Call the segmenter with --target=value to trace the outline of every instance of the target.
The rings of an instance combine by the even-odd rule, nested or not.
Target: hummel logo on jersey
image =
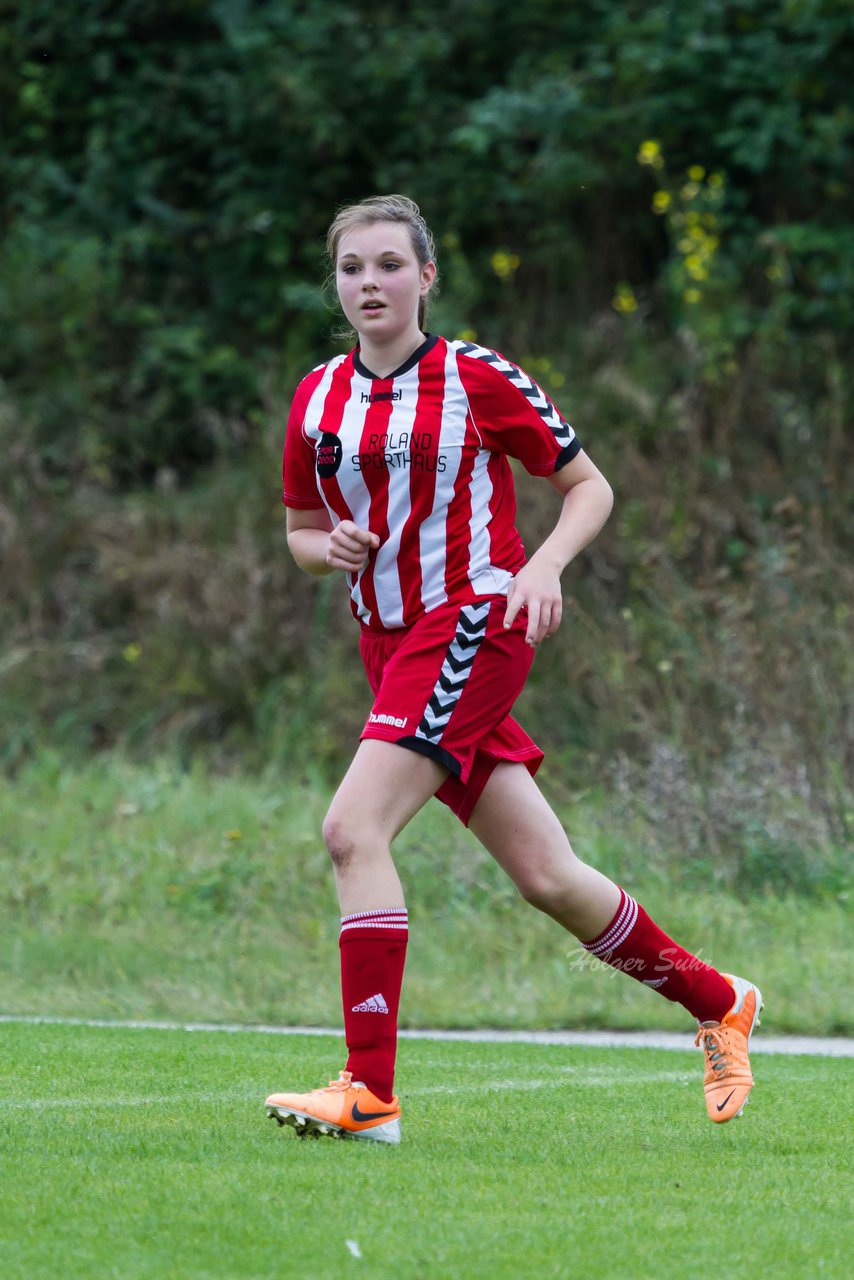
[[[372,1013],[389,1014],[389,1009],[384,997],[381,993],[377,993],[361,1003],[353,1006],[352,1012]]]
[[[390,401],[394,402],[402,400],[402,390],[383,391],[371,393],[361,392],[361,403],[373,403],[385,401]]]
[[[663,978],[643,980],[642,984],[656,989],[662,986],[666,983],[667,979],[666,977],[661,977]]]
[[[403,729],[407,723],[407,717],[398,717],[386,714],[377,714],[372,711],[369,715],[369,719],[371,723],[387,725]]]

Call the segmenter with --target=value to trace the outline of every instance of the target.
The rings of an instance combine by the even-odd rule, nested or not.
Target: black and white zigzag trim
[[[455,636],[448,649],[437,681],[415,736],[437,746],[464,689],[480,645],[485,637],[491,601],[485,601],[479,604],[461,607]]]
[[[569,446],[575,440],[575,434],[572,428],[561,416],[540,386],[519,367],[508,361],[494,351],[471,342],[459,340],[449,344],[456,350],[465,355],[489,364],[499,372],[526,397],[551,430],[562,448]]]

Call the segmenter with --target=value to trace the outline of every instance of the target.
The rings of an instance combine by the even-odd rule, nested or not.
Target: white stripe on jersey
[[[480,593],[505,594],[512,579],[512,574],[492,565],[490,560],[491,542],[489,527],[492,517],[489,504],[493,494],[493,485],[488,470],[491,453],[481,447],[476,456],[470,482],[471,503],[470,534],[468,553],[468,578],[473,588]],[[468,400],[460,377],[457,363],[455,358],[452,365],[453,376],[465,401],[465,413],[469,411]],[[449,344],[449,359],[454,349],[457,344]],[[472,413],[472,422],[477,432],[477,426]]]
[[[444,367],[444,385],[438,454],[445,456],[446,466],[444,471],[436,474],[434,499],[430,518],[422,524],[419,535],[422,570],[422,602],[426,612],[447,601],[444,569],[446,557],[446,518],[438,519],[436,514],[443,510],[446,516],[452,502],[455,484],[462,460],[468,402],[458,371],[456,354],[448,344]]]
[[[341,356],[334,358],[327,363],[324,374],[314,391],[307,406],[303,423],[303,433],[315,446],[323,433],[320,429],[319,424],[332,383],[334,373],[347,357]],[[321,487],[318,485],[319,494],[333,522],[337,524],[337,517],[327,501]]]
[[[324,434],[320,424],[325,402],[330,390],[335,370],[346,360],[348,356],[339,356],[330,362],[308,405],[304,422],[306,436],[316,442]],[[344,497],[352,514],[353,521],[361,528],[369,529],[370,493],[360,475],[349,479]],[[355,425],[360,437],[367,408],[355,400],[351,392],[344,411],[348,424],[348,432]],[[360,582],[361,571],[350,591],[360,615],[367,623],[370,619],[370,613],[362,597]],[[334,526],[338,524],[339,517],[323,498]]]
[[[387,522],[390,533],[389,537],[376,553],[373,579],[382,625],[387,628],[400,628],[404,621],[404,607],[400,579],[399,550],[406,520],[411,510],[411,472],[409,466],[397,467],[390,466],[388,470],[388,507]],[[417,401],[417,393],[393,403],[386,430],[390,438],[399,438],[401,432],[413,433]]]
[[[470,483],[472,503],[472,512],[470,522],[469,566],[468,573],[469,581],[476,587],[484,569],[488,569],[490,564],[490,541],[488,526],[491,516],[489,504],[493,494],[493,487],[488,468],[491,454],[481,449],[476,457]]]

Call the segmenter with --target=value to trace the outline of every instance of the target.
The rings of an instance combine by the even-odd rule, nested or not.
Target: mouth
[[[360,309],[363,312],[372,312],[379,311],[385,308],[385,304],[375,300],[364,302]]]

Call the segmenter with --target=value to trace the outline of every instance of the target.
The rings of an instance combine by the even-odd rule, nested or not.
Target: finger
[[[541,637],[540,623],[541,613],[541,608],[539,602],[529,602],[528,607],[528,621],[526,633],[526,643],[534,647],[538,644]]]
[[[514,589],[515,583],[511,582],[506,599],[506,607],[504,621],[504,628],[510,630],[521,606],[521,602],[517,603],[515,599],[516,593]]]
[[[379,541],[376,535],[360,529],[354,525],[350,525],[348,529],[340,526],[331,534],[331,542],[334,547],[343,552],[363,557],[371,546],[377,546]]]
[[[547,603],[541,607],[537,641],[538,645],[552,633],[553,606]]]
[[[557,631],[560,625],[562,618],[562,601],[557,601],[552,607],[550,620],[546,635],[550,636],[554,635]]]
[[[377,534],[354,525],[350,531],[350,535],[355,542],[363,547],[370,547],[377,548],[379,545],[379,538]]]
[[[331,539],[326,559],[328,564],[332,567],[352,571],[358,571],[363,567],[368,558],[366,548],[352,540],[338,536]]]

